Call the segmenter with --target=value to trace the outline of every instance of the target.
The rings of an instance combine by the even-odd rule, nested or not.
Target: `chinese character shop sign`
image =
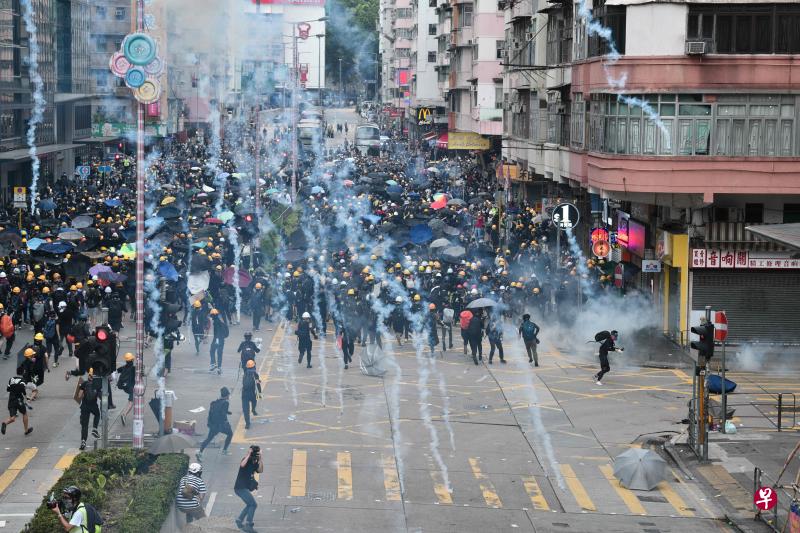
[[[775,507],[777,503],[777,493],[770,487],[761,487],[754,493],[754,503],[760,511],[768,511]]]
[[[736,250],[714,249],[692,249],[690,267],[696,269],[800,269],[800,259],[793,258],[790,253],[774,252],[760,252]]]

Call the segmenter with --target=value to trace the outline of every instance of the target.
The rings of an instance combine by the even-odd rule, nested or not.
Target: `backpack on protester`
[[[454,319],[454,310],[451,308],[445,308],[443,311],[443,322],[446,324],[452,324]]]
[[[209,409],[209,412],[207,424],[210,427],[215,427],[223,424],[226,419],[227,411],[223,400],[220,398],[211,402]]]
[[[595,334],[594,338],[595,342],[599,342],[601,343],[611,337],[611,335],[610,331],[604,330]]]
[[[524,340],[529,341],[536,339],[536,327],[534,323],[530,321],[524,321],[521,327],[522,336]]]
[[[57,323],[54,318],[49,318],[46,323],[43,330],[43,334],[46,339],[53,339],[57,336],[57,331],[56,327]]]
[[[14,335],[15,329],[14,325],[13,320],[10,315],[6,314],[0,318],[0,333],[4,338],[8,339]]]
[[[32,314],[34,322],[38,322],[44,317],[45,311],[45,305],[43,301],[39,300],[33,304],[32,309]]]

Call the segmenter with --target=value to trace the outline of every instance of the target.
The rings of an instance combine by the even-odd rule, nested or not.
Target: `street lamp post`
[[[321,41],[325,34],[318,34],[314,36],[316,36],[318,41],[318,59],[317,57],[318,65],[318,95],[320,107],[324,106],[323,99],[323,89],[321,73],[322,58],[321,51]]]
[[[340,97],[343,103],[344,99],[344,93],[342,83],[342,58],[338,58],[339,66],[339,85]]]

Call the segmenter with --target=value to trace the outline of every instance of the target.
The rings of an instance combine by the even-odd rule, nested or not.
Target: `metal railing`
[[[736,415],[739,418],[766,418],[779,431],[797,428],[797,395],[794,393],[781,393],[765,392],[760,395],[768,395],[773,396],[773,399],[768,401],[749,401],[741,403],[735,403],[727,402],[727,409],[742,407],[753,407],[760,414],[746,415],[740,413]],[[785,422],[792,420],[790,425]]]

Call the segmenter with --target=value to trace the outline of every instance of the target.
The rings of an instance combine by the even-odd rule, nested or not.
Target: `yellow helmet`
[[[219,313],[219,312],[216,308],[212,308],[210,312],[211,315],[218,315]]]
[[[436,304],[434,303],[430,303],[428,307],[429,307],[430,310],[435,310],[436,308]]]
[[[43,341],[44,339],[44,335],[40,332],[39,332],[34,335],[34,340],[37,341]]]
[[[78,290],[77,285],[71,285],[70,287],[70,291],[76,291]]]
[[[27,348],[24,352],[24,356],[27,358],[29,358],[35,355],[35,350],[32,348]]]
[[[406,268],[403,272],[404,275],[411,275],[411,272],[407,269]]]
[[[294,270],[293,277],[298,277],[300,276],[300,272],[296,270],[295,272]]]
[[[124,356],[124,360],[129,362],[134,360],[135,358],[134,354],[127,352]]]
[[[419,301],[421,300],[421,296],[419,294],[415,294],[413,300],[415,301]]]
[[[202,306],[202,302],[200,300],[196,300],[193,304],[193,307],[196,308],[200,308]]]
[[[81,289],[83,288],[83,284],[80,282],[79,281],[76,285],[77,289]]]
[[[46,286],[42,288],[42,293],[44,294],[48,294],[50,292],[50,288]]]
[[[87,280],[87,286],[92,286],[94,284],[93,280],[89,279],[91,280]]]
[[[14,287],[12,290],[14,294],[19,294],[21,291],[22,290],[18,287]]]
[[[255,284],[255,289],[260,290],[263,286],[260,282]]]
[[[396,269],[401,269],[402,267],[402,265],[400,263],[396,263],[394,267]]]
[[[365,274],[370,272],[370,268],[369,266],[365,266],[362,270],[362,273],[366,273]]]
[[[352,289],[348,289],[347,294],[350,295],[355,295],[355,290],[351,288]]]
[[[255,361],[251,359],[249,359],[246,364],[246,368],[255,368]]]

